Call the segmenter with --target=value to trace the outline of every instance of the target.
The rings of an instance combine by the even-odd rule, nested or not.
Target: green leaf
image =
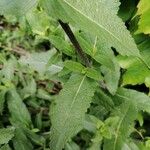
[[[36,87],[36,82],[32,77],[31,79],[29,78],[25,79],[28,81],[26,81],[26,85],[21,91],[21,95],[23,98],[24,99],[29,97],[30,96],[34,96],[36,92],[37,86]]]
[[[72,142],[67,143],[65,147],[65,150],[80,150],[79,146],[74,142],[70,141]]]
[[[26,128],[23,128],[24,131],[26,135],[30,140],[31,138],[31,141],[35,143],[37,145],[39,145],[44,146],[45,142],[45,140],[42,136],[38,135],[32,131]]]
[[[43,36],[45,35],[46,31],[49,27],[50,23],[50,20],[46,13],[43,11],[33,10],[35,11],[30,11],[30,12],[26,14],[26,18],[28,22],[31,27],[33,33]]]
[[[27,138],[25,134],[21,128],[22,127],[17,127],[15,131],[15,137],[13,139],[13,145],[15,150],[33,150],[33,147],[31,143]]]
[[[96,101],[95,102],[99,105],[103,106],[107,111],[112,111],[114,108],[114,103],[112,99],[110,99],[112,98],[108,96],[105,92],[100,89],[98,89],[95,95],[96,99]]]
[[[139,27],[137,33],[141,33],[150,34],[150,17],[149,19],[150,13],[150,5],[149,0],[140,0],[139,4],[138,5],[138,10],[137,15],[142,15],[140,16]]]
[[[64,41],[66,40],[61,37],[56,35],[50,35],[49,38],[51,43],[58,49],[64,53],[69,56],[75,56],[75,52],[73,47],[66,41]]]
[[[4,106],[5,99],[5,95],[7,91],[8,90],[2,90],[0,93],[0,114],[2,114]]]
[[[92,68],[87,68],[86,73],[87,76],[92,79],[99,81],[101,81],[103,78],[100,72],[99,70],[99,72]]]
[[[23,102],[19,95],[15,89],[13,89],[9,91],[7,97],[8,107],[9,111],[11,114],[11,119],[10,117],[11,122],[15,123],[13,124],[18,124],[20,125],[29,127],[31,124],[31,118],[28,110],[27,109],[26,105]]]
[[[95,60],[99,63],[102,64],[101,71],[104,75],[104,78],[107,88],[111,94],[115,94],[116,91],[118,87],[118,83],[120,76],[120,68],[118,63],[112,51],[107,48],[108,47],[103,44],[101,44],[100,40],[97,39],[97,37],[94,38],[89,35],[87,35],[83,33],[77,33],[76,36],[85,53],[86,53],[92,57]]]
[[[68,60],[66,61],[65,62],[65,67],[71,71],[83,74],[86,74],[86,76],[92,79],[99,81],[103,79],[102,75],[100,74],[102,73],[100,73],[94,69],[92,68],[87,68],[80,64],[80,63]]]
[[[0,150],[11,150],[11,149],[8,144],[3,145],[1,148],[0,146]]]
[[[121,55],[117,56],[117,59],[119,64],[121,68],[126,69],[127,69],[135,64],[138,60],[134,57],[130,56],[131,57],[126,56],[122,56]]]
[[[1,0],[0,3],[0,14],[5,14],[12,15],[21,16],[28,12],[30,10],[34,7],[36,6],[37,2],[37,0],[22,0],[24,1],[20,0]]]
[[[118,52],[123,55],[131,55],[135,56],[140,57],[140,55],[135,43],[133,39],[129,33],[126,29],[123,22],[122,21],[117,15],[118,5],[119,7],[119,2],[114,0],[109,1],[109,2],[105,0],[98,1],[100,0],[89,1],[91,0],[79,0],[81,1],[75,0],[43,0],[43,4],[48,14],[56,18],[57,19],[61,19],[65,22],[70,22],[72,25],[77,26],[87,32],[94,36],[97,36],[99,40],[109,48],[111,47],[115,47]]]
[[[86,72],[86,68],[81,64],[80,63],[68,60],[64,62],[66,63],[64,64],[67,69],[69,69],[69,70],[74,72],[81,73],[85,74]]]
[[[11,127],[7,128],[1,128],[0,131],[0,146],[2,144],[6,144],[14,137],[14,133],[15,129],[14,127]]]
[[[139,62],[139,63],[134,64],[134,65],[129,68],[128,69],[123,76],[123,85],[131,84],[132,85],[140,84],[145,83],[146,78],[149,76],[150,76],[150,71],[145,64]]]
[[[137,105],[137,109],[140,111],[143,111],[150,112],[150,97],[149,97],[145,94],[144,93],[129,89],[121,88],[119,88],[116,94],[113,98],[114,102],[117,103],[121,103],[125,101],[132,101]]]
[[[22,56],[20,60],[19,59],[20,64],[28,65],[33,69],[37,71],[41,74],[45,73],[47,71],[51,73],[51,74],[55,74],[59,72],[63,69],[61,65],[61,62],[56,62],[58,63],[53,62],[53,58],[57,53],[58,52],[54,49],[46,52],[34,53],[30,54],[27,56]],[[50,61],[52,60],[52,62]],[[51,62],[51,65],[50,63]]]
[[[50,146],[51,150],[59,150],[63,148],[66,142],[80,131],[83,127],[84,117],[85,117],[85,113],[90,105],[91,100],[94,95],[95,90],[97,86],[97,84],[93,81],[85,76],[74,74],[76,75],[72,75],[68,82],[65,85],[63,89],[60,93],[51,107],[51,111],[50,113],[52,125],[51,132],[51,139]]]
[[[138,46],[139,50],[140,48],[142,59],[143,57],[143,61],[141,61],[138,59],[134,57],[128,57],[120,56],[118,57],[119,63],[121,67],[127,69],[123,76],[123,85],[131,84],[132,85],[147,83],[147,77],[148,79],[150,75],[150,71],[148,67],[149,65],[150,67],[150,61],[149,57],[150,53],[149,49],[150,45],[150,41],[149,38],[141,42],[140,43]],[[144,61],[145,63],[142,62]]]
[[[136,118],[137,114],[136,106],[133,102],[129,101],[126,101],[118,107],[113,113],[114,116],[118,116],[120,118],[118,123],[114,134],[112,138],[110,139],[106,139],[104,142],[104,150],[121,150],[121,149],[123,146],[124,142],[129,135],[130,133],[129,134],[129,129],[131,125]]]
[[[120,150],[141,150],[143,149],[139,149],[139,147],[133,142],[127,142],[129,143],[124,143],[124,145],[122,149]],[[144,150],[146,150],[145,148]]]

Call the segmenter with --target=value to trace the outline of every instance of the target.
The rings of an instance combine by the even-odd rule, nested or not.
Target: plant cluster
[[[87,150],[150,150],[150,96],[150,36],[150,0],[48,0],[0,0],[0,87],[0,150]]]

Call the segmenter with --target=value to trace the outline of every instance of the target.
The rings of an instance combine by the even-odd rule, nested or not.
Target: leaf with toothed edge
[[[130,31],[127,31],[123,22],[117,15],[117,12],[119,4],[118,0],[112,0],[108,2],[109,1],[103,0],[92,0],[94,1],[88,0],[43,0],[43,5],[49,15],[54,17],[54,18],[63,20],[64,22],[68,22],[75,26],[79,27],[82,31],[82,29],[87,32],[94,36],[97,36],[103,44],[107,45],[109,48],[112,47],[116,48],[116,49],[120,54],[125,55],[131,55],[139,57],[141,57],[134,41],[129,32]],[[113,4],[111,5],[107,5],[111,3]]]
[[[50,146],[51,150],[59,150],[63,148],[67,141],[79,132],[83,127],[84,117],[88,107],[90,106],[91,100],[94,95],[95,89],[96,91],[97,84],[96,82],[86,77],[85,75],[73,74],[69,80],[65,85],[63,89],[60,93],[51,107],[50,112],[51,120],[52,124],[51,131],[51,139]]]

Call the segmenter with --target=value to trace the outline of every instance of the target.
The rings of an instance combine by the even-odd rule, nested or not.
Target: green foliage
[[[6,144],[14,137],[14,133],[15,129],[14,127],[11,127],[7,128],[1,128],[0,131],[0,146],[2,144]]]
[[[134,43],[134,42],[129,33],[125,28],[123,23],[120,18],[116,15],[118,9],[115,9],[119,6],[119,2],[112,0],[111,0],[112,6],[110,7],[107,1],[103,0],[101,1],[95,0],[94,2],[92,1],[87,1],[81,0],[83,1],[63,0],[64,1],[58,0],[44,0],[43,3],[44,7],[47,11],[49,15],[51,15],[57,19],[61,19],[65,21],[65,22],[69,22],[88,32],[89,32],[100,39],[101,43],[106,45],[108,48],[113,47],[115,47],[120,54],[125,55],[131,55],[140,57],[139,51]],[[92,32],[90,32],[90,29],[92,29]]]
[[[94,83],[96,82],[89,79],[84,75],[72,75],[71,77],[62,90],[51,107],[51,114],[50,112],[52,124],[51,133],[51,137],[50,148],[56,150],[62,149],[67,141],[73,136],[81,130],[83,126],[84,116],[85,113],[91,102],[91,100],[94,95],[94,94],[97,84]],[[72,87],[71,88],[71,89],[68,88]]]
[[[12,14],[17,16],[21,16],[23,15],[31,9],[31,8],[36,6],[37,2],[37,0],[27,0],[23,1],[17,0],[10,1],[12,0],[1,0],[0,3],[0,14],[7,14],[11,15],[9,14],[13,15]]]
[[[149,0],[92,0],[27,0],[23,1],[19,0],[0,0],[0,150],[81,150],[102,150],[149,150],[150,146],[149,115],[150,117],[150,52],[150,37],[145,34],[149,34],[150,20],[149,14],[150,10]]]
[[[108,139],[103,142],[105,142],[104,145],[104,149],[107,150],[120,150],[122,148],[123,144],[128,136],[130,131],[130,127],[135,119],[136,119],[136,115],[137,113],[136,109],[136,105],[133,105],[135,104],[131,102],[133,101],[127,101],[125,102],[118,107],[113,113],[112,111],[113,115],[120,117],[118,118],[120,118],[115,130],[115,132],[111,139]]]
[[[138,5],[137,8],[138,6],[138,10],[137,14],[140,15],[140,18],[138,32],[140,33],[149,34],[150,32],[150,17],[149,19],[150,13],[150,5],[149,0],[141,0]]]

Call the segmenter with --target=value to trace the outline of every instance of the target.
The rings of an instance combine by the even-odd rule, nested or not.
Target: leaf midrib
[[[124,115],[120,121],[117,128],[115,139],[114,143],[113,150],[116,150],[116,146],[117,142],[119,135],[118,137],[119,133],[119,130],[122,123],[126,115],[131,104],[127,106],[129,107],[128,108],[124,114]]]
[[[86,75],[84,75],[81,81],[81,82],[78,87],[72,102],[69,110],[66,116],[66,120],[65,118],[63,126],[62,128],[64,128],[66,124],[70,114],[73,106],[75,102],[81,88],[86,77]],[[61,132],[59,137],[63,136],[61,135],[65,135],[66,130],[65,132]],[[59,143],[60,137],[57,142],[58,143]],[[57,131],[59,132],[58,129]],[[55,127],[54,126],[54,128],[55,128]],[[64,138],[65,140],[65,137]]]
[[[127,50],[129,48],[119,40],[119,38],[114,35],[112,34],[114,33],[112,33],[107,29],[103,26],[99,24],[98,24],[93,20],[87,16],[85,15],[80,11],[74,7],[69,3],[65,0],[63,0],[65,3],[75,10],[83,16],[98,26],[107,32],[111,35],[116,39],[117,39],[118,42],[122,45],[123,45],[123,48],[124,46]],[[139,57],[140,57],[140,56],[139,55]]]

